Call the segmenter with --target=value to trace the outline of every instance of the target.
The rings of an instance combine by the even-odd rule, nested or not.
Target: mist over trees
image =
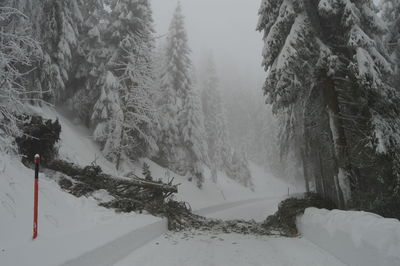
[[[104,155],[119,169],[124,160],[136,160],[142,157],[151,157],[170,169],[195,181],[200,188],[204,181],[203,166],[207,165],[212,169],[215,182],[217,177],[217,171],[222,171],[245,185],[251,185],[246,157],[232,148],[228,136],[221,98],[202,98],[207,80],[196,81],[196,72],[191,60],[191,54],[184,22],[184,17],[180,3],[176,8],[165,43],[161,41],[157,49],[150,1],[144,0],[105,1],[99,0],[80,1],[76,0],[45,0],[38,4],[28,0],[15,1],[2,1],[2,45],[4,82],[1,86],[2,100],[1,130],[7,133],[7,146],[11,146],[12,136],[18,136],[18,114],[23,114],[23,103],[38,104],[51,104],[68,111],[70,116],[75,117],[92,130],[94,140],[99,144]],[[206,104],[217,110],[211,114],[203,111]],[[16,32],[10,37],[7,32]]]
[[[189,172],[191,176],[194,176],[200,188],[204,180],[203,172],[201,164],[207,162],[204,127],[204,119],[201,107],[199,95],[193,82],[193,78],[191,74],[192,63],[190,57],[190,50],[184,23],[184,17],[179,3],[172,18],[168,34],[165,53],[164,66],[161,73],[161,96],[159,104],[161,110],[159,145],[161,153],[160,157],[165,160],[167,165],[177,172],[185,175]]]
[[[383,0],[378,8],[371,0],[300,0],[262,0],[257,30],[263,33],[264,49],[262,55],[266,78],[263,88],[266,100],[244,80],[230,73],[230,83],[221,83],[219,70],[212,55],[206,54],[202,64],[196,64],[193,60],[182,6],[178,3],[166,36],[156,36],[150,0],[42,0],[2,0],[0,4],[0,149],[13,150],[13,139],[21,133],[17,126],[27,105],[42,105],[51,104],[62,109],[89,128],[105,156],[119,169],[125,161],[146,157],[192,180],[201,188],[204,182],[204,165],[210,169],[212,180],[216,183],[221,172],[247,187],[252,187],[250,162],[258,163],[277,176],[303,182],[306,191],[315,191],[344,208],[360,208],[366,210],[378,210],[385,215],[400,200],[400,80],[399,76],[400,62],[400,6],[399,1]]]

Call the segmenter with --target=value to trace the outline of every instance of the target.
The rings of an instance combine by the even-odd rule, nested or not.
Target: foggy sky
[[[189,44],[192,50],[192,58],[194,62],[199,62],[204,54],[211,50],[214,56],[221,81],[225,86],[229,79],[234,82],[241,80],[242,86],[252,90],[257,90],[261,93],[261,85],[265,77],[265,74],[261,66],[263,45],[261,33],[255,31],[258,19],[258,9],[262,0],[181,0],[189,40]],[[172,17],[173,12],[177,4],[178,0],[151,0],[156,31],[158,36],[166,34]]]

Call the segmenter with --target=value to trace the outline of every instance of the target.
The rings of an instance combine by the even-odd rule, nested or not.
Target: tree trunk
[[[321,155],[320,151],[318,151],[318,162],[320,173],[320,195],[321,193],[324,197],[328,196],[326,195],[325,184],[325,176],[323,166]]]
[[[332,139],[336,165],[336,170],[334,176],[334,181],[338,188],[337,194],[339,205],[340,207],[345,208],[351,198],[350,174],[351,170],[347,148],[346,136],[340,118],[340,110],[339,103],[334,81],[327,76],[323,82],[324,93],[326,104],[327,112],[329,119],[330,128]]]
[[[211,175],[213,183],[217,183],[217,167],[215,163],[214,162],[210,163],[212,164],[211,167]]]
[[[164,183],[146,180],[133,175],[130,178],[114,176],[101,172],[101,169],[97,170],[95,167],[89,166],[82,168],[76,165],[67,162],[62,160],[53,160],[45,165],[46,168],[62,173],[70,177],[75,180],[80,181],[94,188],[94,190],[103,189],[110,191],[118,191],[120,187],[124,187],[128,188],[134,186],[149,189],[158,190],[165,193],[178,193],[177,185],[168,184]]]
[[[302,163],[303,167],[303,172],[305,184],[305,188],[307,193],[310,192],[309,181],[309,174],[307,166],[306,157],[307,159],[306,155],[305,148],[301,148]]]
[[[120,142],[117,155],[116,165],[116,169],[119,170],[120,164],[121,163],[122,149],[123,138],[124,130],[124,126],[122,126],[120,137]],[[125,123],[125,121],[122,122]]]

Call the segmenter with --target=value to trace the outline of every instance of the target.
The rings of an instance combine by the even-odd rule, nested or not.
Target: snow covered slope
[[[251,169],[255,185],[255,191],[244,187],[235,181],[229,178],[222,172],[218,172],[218,180],[216,184],[212,182],[209,168],[204,167],[205,175],[205,181],[202,189],[198,189],[195,183],[188,181],[188,178],[180,176],[162,167],[147,159],[143,160],[149,165],[153,176],[167,181],[174,177],[174,183],[182,184],[178,188],[177,200],[188,201],[193,209],[199,209],[208,206],[216,205],[228,202],[234,202],[248,199],[283,196],[287,194],[288,187],[290,187],[290,191],[296,191],[295,188],[272,176],[264,172],[262,168],[251,163]]]
[[[96,160],[96,163],[100,165],[105,172],[122,175],[128,172],[134,172],[137,176],[142,176],[142,165],[145,161],[149,166],[153,177],[156,179],[161,179],[166,182],[174,177],[174,183],[180,184],[177,199],[189,202],[193,209],[197,209],[226,202],[238,201],[253,198],[259,198],[272,197],[286,195],[289,187],[290,193],[303,192],[297,190],[293,187],[267,173],[260,167],[250,162],[250,169],[252,174],[255,191],[249,189],[244,187],[221,172],[218,173],[218,180],[217,184],[212,183],[210,170],[206,167],[204,168],[205,174],[205,182],[201,191],[197,188],[195,182],[189,182],[188,179],[160,166],[148,159],[142,159],[139,163],[126,161],[123,163],[119,172],[116,170],[114,165],[105,159],[97,145],[92,140],[88,129],[82,126],[73,123],[61,114],[49,108],[32,108],[35,112],[49,119],[54,119],[58,118],[62,128],[60,146],[60,157],[70,161],[82,165],[87,165]]]
[[[113,211],[97,206],[96,199],[83,197],[77,198],[61,190],[51,176],[40,174],[39,209],[39,238],[34,243],[31,239],[32,233],[33,203],[33,170],[27,168],[15,158],[0,153],[0,265],[25,265],[23,264],[9,264],[4,261],[10,254],[15,254],[14,258],[24,259],[24,251],[28,251],[35,247],[43,252],[50,247],[55,247],[69,236],[75,234],[76,238],[68,242],[72,244],[80,238],[83,232],[95,231],[91,235],[103,235],[102,240],[86,242],[74,249],[78,253],[116,237],[111,234],[104,236],[102,227],[108,224],[118,225],[120,234],[128,232],[134,228],[146,225],[146,224],[160,220],[150,215],[128,214],[117,214]],[[35,256],[41,256],[41,251]],[[73,256],[77,254],[69,254]]]
[[[88,198],[84,197],[77,198],[61,190],[53,177],[40,173],[39,214],[39,238],[36,242],[31,241],[32,229],[33,205],[33,170],[25,167],[17,158],[0,153],[0,265],[7,265],[6,260],[15,259],[20,254],[29,254],[30,250],[36,250],[39,257],[41,252],[52,247],[55,254],[55,243],[67,246],[79,240],[79,236],[89,236],[96,240],[96,244],[92,241],[81,242],[81,246],[76,246],[63,256],[65,260],[95,247],[142,226],[158,221],[159,219],[148,215],[136,214],[117,214],[113,211],[98,206],[98,201],[94,198],[104,199],[106,193],[98,193],[93,197]],[[174,183],[181,183],[177,199],[188,201],[194,209],[233,201],[281,195],[287,193],[288,186],[283,182],[263,172],[263,170],[255,165],[251,165],[256,187],[255,192],[243,187],[220,172],[217,186],[211,180],[209,170],[205,168],[206,174],[206,181],[203,189],[199,190],[194,182],[189,182],[186,177],[179,176],[163,168],[147,159],[143,159],[140,163],[125,162],[123,169],[120,173],[115,169],[114,165],[105,159],[99,148],[91,139],[90,132],[84,127],[73,123],[58,112],[50,108],[31,107],[32,112],[49,119],[59,119],[62,128],[59,152],[59,157],[83,166],[95,161],[105,172],[122,175],[124,172],[133,171],[140,176],[143,161],[148,163],[154,177],[166,180],[175,177]],[[112,231],[112,227],[119,227],[118,232]],[[105,230],[112,232],[107,234],[101,233]]]
[[[94,162],[101,166],[104,171],[110,173],[116,173],[115,166],[104,157],[97,144],[93,141],[89,130],[85,127],[77,123],[74,123],[65,117],[65,116],[53,109],[48,107],[31,107],[32,112],[45,118],[54,120],[58,118],[61,125],[61,130],[59,146],[59,155],[61,158],[79,165],[84,166],[88,165]]]

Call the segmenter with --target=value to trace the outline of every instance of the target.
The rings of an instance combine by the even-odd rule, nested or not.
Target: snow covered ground
[[[98,206],[96,199],[83,197],[77,198],[61,190],[52,177],[40,173],[39,208],[39,238],[32,242],[33,198],[33,170],[27,168],[15,158],[0,153],[0,266],[27,265],[57,265],[64,261],[110,241],[135,229],[160,220],[156,217],[132,213],[128,214],[117,214],[113,211]]]
[[[308,208],[303,216],[299,218],[297,222],[299,230],[304,237],[333,254],[349,265],[360,266],[396,266],[400,265],[400,221],[396,219],[386,219],[378,215],[370,213],[354,211],[344,211],[336,210],[330,211],[313,208]]]
[[[113,211],[98,206],[98,201],[106,199],[108,194],[99,192],[89,198],[83,197],[77,198],[61,190],[56,182],[55,177],[40,173],[39,239],[31,241],[32,228],[33,170],[27,168],[16,158],[0,153],[0,266],[29,265],[47,266],[60,265],[112,265],[118,261],[117,266],[130,265],[259,265],[319,265],[345,265],[322,249],[327,250],[350,265],[370,266],[374,265],[399,266],[400,242],[399,222],[359,212],[328,212],[321,210],[308,210],[301,220],[299,227],[305,238],[292,239],[284,238],[217,234],[198,232],[160,235],[166,231],[165,220],[144,214],[118,214]],[[97,145],[92,141],[88,130],[71,122],[59,113],[49,108],[31,108],[36,112],[48,118],[59,118],[62,128],[60,147],[60,157],[81,165],[87,165],[94,161],[106,172],[119,175],[132,171],[141,176],[142,162],[148,163],[154,177],[167,181],[174,177],[174,183],[180,183],[177,199],[188,201],[195,210],[209,217],[225,219],[253,219],[259,221],[276,211],[278,203],[287,195],[288,189],[291,194],[302,192],[268,174],[254,164],[250,165],[255,185],[255,192],[243,187],[220,172],[217,184],[212,183],[208,169],[206,169],[206,181],[202,190],[186,178],[175,174],[146,159],[138,163],[125,162],[121,171],[117,171],[114,166],[103,157]],[[158,238],[146,246],[148,240]]]
[[[258,198],[273,197],[287,195],[288,189],[290,193],[296,193],[303,192],[305,189],[295,187],[267,173],[260,167],[250,162],[250,169],[252,174],[255,191],[246,188],[229,178],[222,172],[218,172],[218,181],[215,185],[211,179],[211,174],[209,169],[205,167],[205,182],[201,191],[196,187],[195,182],[189,182],[187,177],[180,176],[166,169],[147,159],[143,159],[138,163],[125,161],[118,173],[114,165],[105,159],[98,147],[92,140],[88,129],[78,124],[73,123],[60,113],[48,108],[39,108],[31,107],[35,112],[49,119],[54,119],[58,118],[62,127],[60,146],[60,157],[83,166],[91,163],[95,160],[102,167],[103,171],[112,174],[123,175],[124,173],[133,172],[138,176],[142,176],[142,165],[144,161],[149,165],[153,177],[157,179],[161,179],[166,182],[174,178],[174,183],[179,184],[177,199],[188,202],[193,209],[198,209],[208,206],[217,205],[226,202],[241,201],[241,200]]]
[[[205,232],[193,231],[173,234],[168,233],[137,250],[127,257],[116,264],[116,266],[132,266],[136,265],[147,266],[159,265],[168,266],[242,266],[246,265],[295,266],[344,266],[344,264],[330,254],[304,238],[290,238],[229,234],[216,234]],[[275,200],[273,199],[250,204],[216,213],[208,215],[213,217],[226,218],[239,217],[249,219],[257,219],[259,216],[259,212],[254,210],[263,210],[262,213],[271,214],[275,208]]]
[[[107,223],[114,223],[126,220],[133,220],[138,221],[138,225],[157,220],[153,217],[148,215],[126,214],[116,215],[114,211],[99,207],[95,199],[83,197],[77,198],[61,190],[56,182],[52,178],[41,173],[39,184],[39,240],[49,238],[60,237],[66,234],[88,230]],[[33,170],[27,168],[15,158],[0,154],[0,235],[0,250],[8,249],[13,247],[31,243],[32,224],[33,212]]]
[[[166,266],[233,266],[258,265],[263,266],[267,265],[274,266],[345,266],[341,262],[323,250],[319,248],[307,240],[299,238],[295,239],[247,236],[234,234],[225,234],[217,235],[195,232],[192,234],[188,233],[168,234],[151,242],[115,265],[116,266],[132,266],[136,265],[147,266],[161,265]]]
[[[250,166],[253,176],[253,180],[255,184],[255,192],[242,186],[229,178],[223,173],[219,171],[217,184],[214,184],[211,179],[211,175],[208,169],[205,167],[205,182],[201,191],[197,188],[194,182],[189,182],[187,178],[175,174],[159,166],[153,162],[148,160],[144,160],[150,165],[150,169],[154,177],[160,177],[165,181],[167,181],[173,177],[175,177],[174,182],[180,184],[178,188],[177,200],[187,201],[191,206],[195,210],[210,206],[217,205],[230,202],[241,201],[248,199],[262,199],[268,197],[280,197],[287,194],[288,188],[290,192],[302,192],[301,189],[296,190],[292,185],[287,184],[284,182],[263,171],[262,168],[250,162]]]
[[[287,196],[280,196],[276,197],[272,197],[259,200],[245,204],[241,204],[238,206],[233,208],[234,211],[230,208],[208,214],[205,214],[207,217],[226,220],[242,219],[247,220],[254,220],[258,222],[264,221],[268,216],[273,214],[277,211],[279,202],[285,199]]]
[[[40,173],[39,212],[39,238],[35,241],[31,241],[32,229],[33,205],[33,170],[27,168],[16,158],[0,153],[0,266],[17,265],[57,265],[115,241],[143,226],[157,223],[160,219],[149,215],[141,214],[117,214],[113,211],[98,206],[98,200],[103,200],[108,196],[104,193],[98,193],[92,197],[85,197],[77,198],[61,190],[56,182],[55,177]],[[217,185],[212,184],[208,169],[206,169],[206,181],[203,189],[199,191],[194,182],[189,182],[186,177],[178,176],[148,160],[142,159],[148,163],[154,177],[166,180],[175,177],[174,182],[180,184],[177,199],[188,201],[195,210],[213,205],[225,204],[244,200],[271,197],[277,197],[287,193],[288,185],[266,173],[260,168],[255,165],[251,165],[256,187],[255,191],[245,188],[220,173]],[[84,127],[72,122],[56,111],[46,107],[42,108],[32,107],[32,111],[45,117],[53,119],[58,118],[62,126],[61,139],[59,146],[60,157],[83,166],[95,161],[105,172],[120,175],[128,171],[134,171],[137,175],[141,175],[141,163],[135,163],[125,162],[123,170],[119,172],[115,169],[114,165],[106,160],[97,146],[91,139],[89,131]],[[289,186],[291,191],[295,191],[293,187]]]

